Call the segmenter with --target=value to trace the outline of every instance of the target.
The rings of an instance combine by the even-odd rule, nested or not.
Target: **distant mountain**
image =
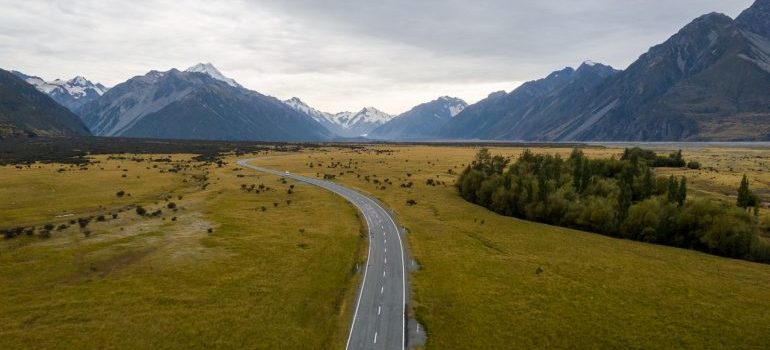
[[[653,47],[625,70],[615,73],[604,72],[588,79],[573,77],[582,70],[590,73],[585,64],[574,73],[567,70],[539,81],[526,84],[507,95],[497,94],[469,107],[449,123],[440,134],[446,138],[528,140],[556,141],[583,140],[695,141],[770,140],[770,23],[770,0],[759,0],[734,20],[722,14],[712,13],[697,18],[663,43]],[[570,79],[561,81],[565,73]]]
[[[317,122],[303,113],[298,112],[276,99],[241,87],[231,79],[223,76],[211,64],[196,66],[184,72],[175,69],[165,72],[152,71],[143,76],[137,76],[112,88],[99,99],[83,106],[81,110],[81,117],[94,134],[102,136],[118,136],[185,139],[241,140],[285,141],[326,140],[334,136]],[[203,72],[195,67],[204,67]]]
[[[529,139],[538,132],[543,120],[558,111],[558,107],[555,112],[553,107],[573,103],[581,98],[586,92],[617,72],[611,67],[586,60],[577,70],[570,67],[551,73],[545,78],[525,83],[510,93],[500,92],[494,93],[485,99],[464,109],[458,116],[446,124],[439,133],[442,138],[498,139],[517,140]]]
[[[285,104],[298,111],[306,114],[311,117],[326,128],[328,130],[336,135],[340,135],[336,131],[342,127],[335,123],[334,119],[332,114],[325,112],[320,111],[308,105],[297,97],[293,97],[293,98],[283,101]]]
[[[458,98],[444,96],[433,101],[421,104],[402,114],[394,118],[370,132],[367,137],[372,139],[391,140],[417,140],[434,138],[439,130],[454,117],[464,110],[467,106],[466,102]]]
[[[90,135],[89,131],[77,116],[64,107],[60,105],[47,95],[39,91],[32,85],[10,72],[0,69],[0,137],[27,136],[69,136]]]
[[[365,137],[373,130],[391,120],[393,116],[383,112],[373,107],[366,107],[356,113],[348,112],[342,112],[333,114],[316,110],[305,103],[296,97],[290,99],[283,102],[290,107],[311,117],[335,134],[342,137]]]
[[[84,104],[97,99],[108,90],[104,85],[97,83],[95,84],[82,76],[78,76],[67,81],[57,79],[53,81],[46,81],[39,77],[27,75],[17,71],[12,71],[12,73],[34,86],[40,91],[45,93],[52,97],[55,101],[74,112],[76,111]]]

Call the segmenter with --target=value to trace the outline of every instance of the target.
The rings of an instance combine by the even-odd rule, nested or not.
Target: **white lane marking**
[[[384,286],[382,287],[381,288],[381,294],[383,294],[384,290]]]
[[[354,195],[360,195],[356,192],[352,191],[348,191],[348,189],[335,184],[291,174],[290,177],[300,181],[318,185],[319,183],[323,187],[331,190],[341,195],[352,202],[358,207],[357,198],[353,198]],[[401,261],[402,261],[402,315],[405,315],[405,300],[406,282],[404,248],[398,227],[391,216],[385,211],[387,217],[396,230],[397,237],[399,241]],[[276,175],[280,175],[284,173],[251,165],[246,163],[257,158],[240,160],[239,159],[238,164],[259,171],[265,172]],[[359,294],[353,321],[346,346],[348,348],[356,320],[361,298],[361,294]],[[364,204],[368,209],[372,209],[371,203],[375,204],[378,209],[385,210],[380,205],[369,198],[361,196],[364,201],[370,202]],[[365,290],[365,282],[369,264],[368,264],[371,251],[371,243],[369,246],[369,254],[367,257],[367,267],[365,270],[364,280],[362,284],[361,290]],[[402,326],[401,349],[404,349],[405,337],[405,327]],[[379,216],[375,213],[375,219],[380,220]],[[371,236],[371,226],[367,225],[369,229]],[[367,224],[372,223],[367,219]],[[350,196],[343,195],[350,193]],[[377,334],[375,334],[375,343],[376,339]],[[387,234],[386,230],[383,234]],[[384,251],[387,252],[387,247]],[[402,325],[404,320],[402,319]]]
[[[384,248],[384,253],[387,253],[387,248]]]
[[[376,331],[375,333],[373,343],[375,343],[376,345],[377,341],[377,337],[378,333]]]
[[[387,257],[385,257],[384,262],[386,265],[387,263]]]
[[[384,239],[384,244],[387,244],[387,239]]]
[[[349,348],[350,342],[352,337],[353,331],[355,327],[360,304],[362,295],[365,288],[366,283],[366,279],[369,267],[369,260],[371,256],[371,251],[372,247],[371,240],[368,248],[367,265],[366,266],[362,284],[357,301],[353,319],[346,345],[346,350]],[[368,226],[370,235],[371,235],[371,227],[368,218],[364,215]]]
[[[379,306],[378,309],[378,315],[382,314],[381,313],[381,306]]]
[[[406,280],[404,250],[403,244],[399,232],[399,228],[395,223],[390,215],[387,215],[395,229],[396,235],[398,239],[400,248],[400,253],[402,265],[402,311],[401,316],[405,315],[406,291]],[[402,322],[402,326],[401,328],[402,332],[401,343],[401,349],[404,349],[405,339],[405,328]],[[402,321],[403,323],[403,316]]]
[[[385,277],[385,272],[387,271],[383,270],[383,277]]]

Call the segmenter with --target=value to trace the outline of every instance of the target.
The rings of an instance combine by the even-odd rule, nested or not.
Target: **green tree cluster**
[[[767,245],[758,239],[756,220],[744,210],[715,201],[699,200],[687,200],[687,178],[656,178],[647,150],[627,152],[622,159],[589,159],[577,148],[566,160],[558,155],[535,154],[527,149],[514,161],[482,149],[471,164],[465,168],[456,184],[461,196],[468,201],[481,205],[501,214],[555,225],[575,228],[618,237],[703,251],[719,255],[761,261],[770,261]],[[671,158],[681,157],[681,153],[674,153]]]

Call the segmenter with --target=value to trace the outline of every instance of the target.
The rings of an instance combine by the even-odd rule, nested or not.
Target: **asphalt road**
[[[358,293],[355,312],[345,349],[355,350],[362,349],[404,349],[405,341],[405,326],[406,278],[404,249],[397,225],[388,212],[374,200],[357,192],[332,182],[293,174],[282,171],[259,167],[248,164],[249,159],[238,160],[239,166],[300,181],[326,189],[343,197],[359,209],[366,221],[368,227],[370,240],[367,264],[361,286]]]

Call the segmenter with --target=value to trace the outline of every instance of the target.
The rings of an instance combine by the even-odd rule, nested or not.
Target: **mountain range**
[[[605,66],[585,64],[574,72],[570,69],[553,73],[544,79],[524,84],[510,93],[497,93],[469,107],[444,127],[437,137],[449,139],[568,141],[610,140],[619,141],[699,141],[770,140],[770,7],[770,0],[759,0],[734,20],[724,14],[712,13],[699,17],[663,43],[653,47],[625,70],[616,72]]]
[[[4,135],[28,134],[62,136],[84,134],[83,123],[93,135],[165,138],[287,141],[315,141],[357,138],[384,140],[463,140],[566,141],[725,141],[770,140],[770,0],[758,0],[734,19],[720,13],[711,13],[698,17],[664,42],[651,48],[623,71],[587,60],[576,68],[566,67],[543,78],[525,83],[510,92],[495,92],[471,106],[458,98],[443,97],[417,106],[401,115],[393,116],[369,106],[356,112],[326,113],[311,107],[296,97],[284,101],[249,90],[223,74],[210,63],[200,63],[186,70],[153,71],[133,78],[110,89],[81,77],[65,81],[48,81],[18,72],[3,74],[1,107]]]
[[[39,91],[34,87],[13,73],[0,69],[0,138],[7,137],[30,136],[82,136],[90,134],[87,128],[77,116],[45,94]]]
[[[387,140],[421,140],[434,138],[439,130],[468,106],[466,102],[458,98],[444,96],[432,101],[421,104],[381,125],[370,132],[368,137],[372,139]]]
[[[57,79],[53,81],[46,81],[40,77],[27,75],[16,70],[11,72],[36,88],[40,91],[52,97],[58,103],[66,107],[72,111],[77,111],[83,104],[97,99],[109,89],[100,83],[93,83],[80,75],[67,81]]]
[[[341,112],[334,114],[320,111],[308,105],[298,98],[294,97],[283,102],[293,108],[312,117],[330,131],[339,136],[348,138],[367,137],[371,131],[393,119],[395,117],[372,107],[366,107],[357,112]]]
[[[294,141],[314,141],[331,139],[333,135],[312,118],[287,106],[279,100],[244,88],[233,80],[224,76],[210,64],[199,64],[185,71],[174,69],[164,72],[152,71],[142,76],[136,76],[112,88],[101,97],[82,106],[78,113],[94,135],[183,139]]]

